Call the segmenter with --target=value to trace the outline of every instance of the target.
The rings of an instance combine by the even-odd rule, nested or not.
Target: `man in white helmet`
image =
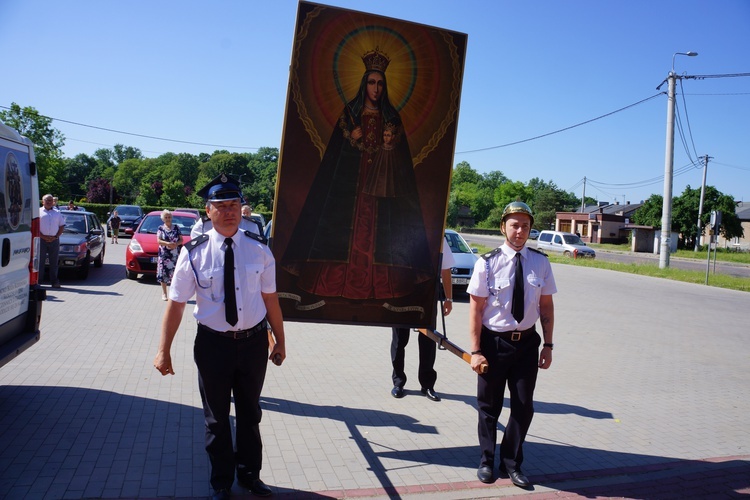
[[[477,260],[467,291],[470,295],[471,367],[477,373],[478,433],[481,455],[477,477],[484,483],[494,483],[494,466],[498,419],[502,409],[506,383],[510,393],[510,414],[500,447],[500,472],[521,488],[531,488],[531,483],[521,470],[523,459],[523,444],[533,417],[533,395],[539,368],[548,369],[552,360],[554,317],[553,295],[557,291],[550,264],[545,254],[525,246],[534,221],[532,211],[525,203],[518,201],[507,204],[502,215],[501,230],[505,236],[505,243]],[[541,324],[544,342],[535,328],[538,318]],[[489,370],[480,374],[480,366],[486,362]]]

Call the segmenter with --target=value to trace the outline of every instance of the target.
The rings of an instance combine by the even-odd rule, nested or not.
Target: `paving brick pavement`
[[[492,498],[521,495],[534,497],[727,498],[750,494],[750,400],[747,389],[750,376],[747,317],[750,294],[600,270],[554,265],[557,280],[555,349],[553,367],[539,375],[536,414],[526,445],[524,470],[536,484],[534,491],[519,490],[503,478],[488,486],[477,481],[478,450],[476,434],[475,377],[464,362],[446,351],[437,354],[439,404],[418,394],[416,332],[407,348],[407,396],[399,401],[390,396],[389,329],[287,322],[288,358],[282,367],[269,366],[263,397],[264,479],[280,498]],[[161,377],[152,367],[163,308],[159,285],[151,279],[124,279],[124,237],[119,245],[108,245],[104,268],[93,269],[85,282],[63,277],[63,289],[51,291],[43,312],[41,341],[0,371],[0,498],[206,498],[210,493],[207,458],[203,449],[203,420],[192,354],[195,327],[188,310],[173,347],[175,376]],[[446,320],[449,338],[467,347],[468,302],[463,297]],[[235,484],[234,493],[240,498],[248,494]]]

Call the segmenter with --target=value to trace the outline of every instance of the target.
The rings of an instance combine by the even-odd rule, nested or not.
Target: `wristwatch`
[[[445,297],[444,302],[453,302],[453,299],[451,298],[446,298]]]
[[[545,343],[544,342],[543,347],[547,348],[547,347],[551,349],[552,350],[554,346],[554,344],[552,343]]]

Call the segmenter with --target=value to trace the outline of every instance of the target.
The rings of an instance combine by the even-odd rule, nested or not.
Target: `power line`
[[[714,164],[732,168],[740,170],[749,171],[750,171],[750,167],[744,167],[733,165],[723,163],[714,161]]]
[[[664,175],[632,183],[606,183],[593,180],[587,177],[587,183],[596,186],[608,188],[638,188],[659,183],[663,181]],[[697,167],[695,163],[689,163],[679,168],[674,171],[674,177],[681,175]]]
[[[222,145],[181,140],[165,138],[130,132],[123,131],[71,121],[40,114],[39,116],[52,120],[56,120],[63,123],[110,132],[120,134],[144,138],[169,142],[179,143],[192,145],[232,149],[259,150],[259,147],[234,146],[226,145]],[[0,106],[0,108],[11,110],[11,107]]]
[[[464,151],[457,152],[454,154],[464,154],[484,151],[502,148],[519,144],[531,141],[553,135],[590,123],[615,114],[653,99],[663,94],[663,92],[661,92],[652,96],[632,104],[597,117],[592,119],[551,132],[526,139],[521,140],[496,146]]]
[[[698,157],[694,142],[688,114],[687,106],[683,89],[683,83],[680,79],[680,85],[681,93],[685,115],[685,119],[688,127],[688,132],[696,159]],[[689,159],[694,162],[696,161],[690,154],[686,146],[686,152]],[[683,137],[683,144],[685,141]]]

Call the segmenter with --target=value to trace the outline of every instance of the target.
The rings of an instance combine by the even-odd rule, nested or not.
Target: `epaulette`
[[[546,257],[548,257],[548,255],[544,252],[536,248],[527,247],[528,249],[529,250],[540,254]]]
[[[245,235],[263,244],[268,244],[268,242],[266,238],[265,237],[247,230],[246,230],[244,231],[243,231]]]
[[[501,247],[498,247],[493,250],[482,255],[481,257],[486,260],[488,260],[497,254],[502,251]]]
[[[195,238],[191,239],[188,243],[184,245],[188,252],[192,251],[193,249],[209,240],[209,236],[206,234],[201,234]]]

